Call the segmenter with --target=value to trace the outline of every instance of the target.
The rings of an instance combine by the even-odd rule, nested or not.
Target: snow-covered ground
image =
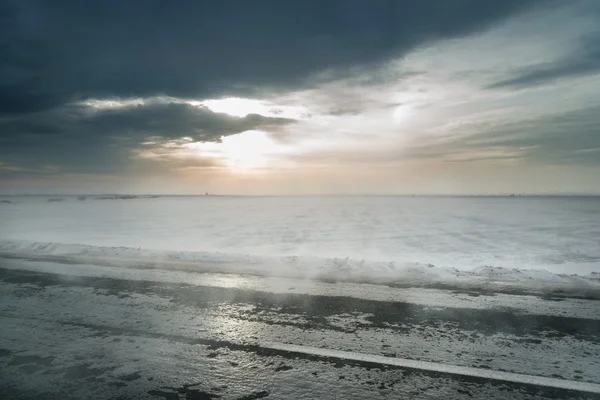
[[[308,256],[261,256],[212,252],[146,250],[141,248],[113,247],[21,241],[0,241],[0,257],[11,258],[23,258],[31,260],[89,264],[140,269],[157,269],[161,270],[250,275],[264,277],[297,278],[329,282],[350,282],[409,287],[426,287],[445,285],[453,287],[485,289],[503,292],[519,290],[549,292],[555,290],[583,291],[600,299],[600,274],[594,273],[583,275],[553,273],[545,270],[484,266],[469,270],[460,270],[456,268],[412,263],[381,262],[365,260],[331,258]]]
[[[0,250],[42,253],[57,255],[76,254],[81,256],[139,258],[163,261],[172,260],[227,264],[261,273],[269,272],[279,275],[346,274],[359,279],[392,280],[407,274],[452,278],[469,274],[506,280],[565,280],[552,274],[589,276],[594,272],[600,272],[600,197],[228,197],[214,196],[141,198],[88,196],[84,198],[72,197],[15,196],[0,198]]]

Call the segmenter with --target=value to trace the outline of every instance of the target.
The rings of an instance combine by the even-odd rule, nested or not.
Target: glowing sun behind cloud
[[[263,168],[268,166],[271,157],[286,151],[285,147],[272,140],[264,131],[252,130],[229,136],[223,136],[220,142],[195,142],[187,144],[188,149],[191,149],[202,157],[209,157],[223,160],[230,169],[241,172],[248,171],[257,168]]]

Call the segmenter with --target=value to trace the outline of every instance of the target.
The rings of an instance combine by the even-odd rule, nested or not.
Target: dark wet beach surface
[[[399,301],[378,301],[345,296],[327,296],[296,293],[285,294],[244,289],[108,277],[80,277],[4,268],[0,260],[0,398],[134,398],[195,399],[400,398],[600,398],[596,395],[427,371],[271,349],[261,346],[265,342],[277,342],[519,373],[600,384],[600,319],[589,316],[530,314],[504,308],[435,307],[402,301],[402,288],[397,288]],[[446,290],[449,299],[456,295]],[[514,295],[516,303],[523,295]]]

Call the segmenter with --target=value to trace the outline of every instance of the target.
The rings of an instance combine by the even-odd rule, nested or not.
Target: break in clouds
[[[94,3],[71,1],[6,1],[0,1],[0,189],[4,192],[86,191],[203,192],[207,189],[231,193],[305,193],[350,192],[423,193],[531,191],[536,192],[598,192],[595,176],[600,172],[600,72],[600,5],[593,0],[566,2],[542,0],[496,1],[462,0],[440,1],[223,1],[215,2],[107,1]]]

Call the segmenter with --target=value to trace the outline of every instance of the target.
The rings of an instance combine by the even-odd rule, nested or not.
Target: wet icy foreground
[[[528,287],[510,284],[482,285],[477,282],[397,287],[352,283],[331,283],[286,277],[264,277],[191,271],[184,268],[143,268],[85,264],[67,258],[46,260],[6,255],[0,258],[0,398],[60,398],[245,399],[486,398],[600,398],[600,294],[593,282],[578,289],[572,286],[542,285]]]

